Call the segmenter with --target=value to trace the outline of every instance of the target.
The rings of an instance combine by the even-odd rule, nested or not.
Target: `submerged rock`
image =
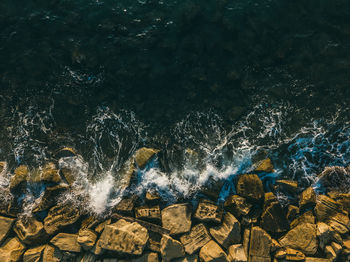
[[[13,262],[20,261],[21,258],[25,250],[25,246],[20,242],[18,238],[15,237],[13,238],[8,239],[1,245],[0,250],[0,261],[3,262]]]
[[[190,231],[192,222],[191,219],[191,206],[188,204],[174,204],[163,209],[161,213],[162,219],[162,226],[166,229],[170,230],[170,235],[174,235],[182,233],[186,233]]]
[[[164,262],[165,261],[169,261],[175,258],[183,257],[185,255],[185,251],[183,246],[180,241],[175,240],[169,236],[167,235],[163,235],[163,236],[160,243],[160,251]]]
[[[51,163],[47,163],[42,169],[37,169],[33,171],[30,175],[30,181],[36,183],[42,182],[53,183],[57,184],[61,182],[62,181],[59,171],[54,163],[50,162]]]
[[[239,243],[241,239],[241,226],[239,222],[231,213],[227,212],[224,217],[222,224],[216,227],[211,228],[210,230],[210,234],[214,237],[217,242],[223,246],[223,247],[228,248],[230,245]]]
[[[39,202],[34,206],[32,212],[36,213],[50,208],[54,206],[56,204],[59,197],[62,193],[66,192],[69,188],[69,186],[65,184],[60,184],[55,186],[49,187],[47,187]]]
[[[350,179],[350,175],[346,170],[344,167],[334,166],[330,167],[326,167],[322,173],[318,175],[319,181],[319,182],[323,188],[327,191],[336,191],[342,193],[348,193],[350,189],[349,186]]]
[[[205,245],[201,248],[199,255],[201,261],[206,262],[228,262],[229,260],[226,254],[222,249],[215,241],[211,240]]]
[[[206,227],[202,224],[197,224],[199,225],[194,226],[189,233],[184,235],[180,237],[180,240],[184,246],[186,253],[190,255],[194,254],[196,252],[211,240],[211,236],[210,236]]]
[[[255,202],[259,202],[263,199],[264,195],[264,191],[262,182],[258,176],[254,174],[246,174],[240,176],[237,183],[237,192],[239,196],[245,197],[250,200]]]

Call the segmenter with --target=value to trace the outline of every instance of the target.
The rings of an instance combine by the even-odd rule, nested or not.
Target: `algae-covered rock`
[[[224,217],[222,224],[216,227],[211,228],[210,230],[210,234],[214,237],[217,242],[223,246],[223,247],[228,248],[228,246],[239,243],[241,239],[241,226],[239,222],[233,215],[228,212],[227,212]]]
[[[238,195],[239,195],[255,202],[259,202],[263,199],[264,195],[264,191],[262,182],[258,176],[254,174],[244,174],[239,177],[237,184],[237,191]]]
[[[162,226],[166,229],[170,230],[170,234],[172,235],[189,232],[190,231],[192,222],[191,219],[192,207],[188,204],[174,204],[163,209],[161,213],[162,219]]]

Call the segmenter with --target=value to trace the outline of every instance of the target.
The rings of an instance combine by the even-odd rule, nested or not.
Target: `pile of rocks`
[[[11,204],[5,209],[1,209],[0,224],[0,261],[67,261],[88,262],[101,261],[108,262],[122,260],[136,262],[146,261],[150,262],[165,261],[187,262],[200,260],[204,262],[219,261],[253,262],[284,261],[302,261],[313,262],[350,261],[350,222],[349,218],[350,206],[350,194],[330,191],[323,195],[317,194],[311,187],[299,193],[298,185],[295,181],[280,180],[276,181],[273,192],[265,192],[263,184],[258,175],[253,173],[240,175],[237,180],[237,194],[231,196],[222,204],[203,198],[195,206],[186,202],[167,205],[156,192],[148,192],[142,202],[135,196],[127,197],[114,207],[112,213],[107,217],[102,218],[84,214],[73,206],[56,202],[56,198],[62,191],[69,190],[69,183],[62,183],[60,172],[51,164],[42,169],[40,177],[49,184],[40,203],[34,208],[32,217],[15,214]],[[28,170],[24,165],[16,169],[10,184],[11,194],[16,195],[24,183],[28,183]],[[275,195],[280,189],[298,197],[296,202],[283,207]],[[272,171],[271,161],[267,160],[255,168],[255,173]],[[321,175],[321,180],[331,173],[327,168]],[[143,165],[147,162],[145,159],[137,164]]]

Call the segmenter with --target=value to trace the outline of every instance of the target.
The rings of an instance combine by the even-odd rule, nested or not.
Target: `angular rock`
[[[140,149],[136,151],[135,156],[135,162],[137,166],[141,169],[143,169],[146,165],[146,164],[160,151],[156,149],[143,147],[143,148]]]
[[[270,158],[268,158],[266,159],[261,161],[256,164],[256,167],[254,171],[259,172],[263,172],[270,173],[274,172],[274,167]]]
[[[333,237],[333,231],[328,225],[323,222],[319,222],[318,224],[317,222],[317,237],[319,241],[319,247],[323,250],[328,243],[330,243]]]
[[[311,187],[310,187],[306,189],[301,193],[299,203],[299,207],[301,211],[306,210],[310,208],[313,208],[316,204],[316,194],[313,188]]]
[[[47,216],[44,220],[44,225],[45,231],[49,234],[53,234],[62,228],[68,225],[70,225],[74,223],[78,220],[80,216],[79,211],[78,209],[68,205],[65,205],[61,206],[55,206],[50,209]]]
[[[340,204],[344,210],[350,213],[350,193],[335,193],[333,197],[331,194],[329,194],[332,199],[336,200],[336,202]]]
[[[81,247],[82,247],[87,250],[92,249],[95,244],[97,239],[97,235],[93,230],[87,229],[80,229],[78,235],[77,241]]]
[[[202,222],[207,222],[220,223],[222,219],[222,215],[223,213],[222,209],[209,200],[201,200],[198,205],[198,206],[194,215],[194,219],[195,218]]]
[[[191,228],[191,209],[190,205],[186,204],[174,204],[176,205],[172,205],[165,208],[161,211],[162,221],[162,226],[166,229],[170,230],[170,234],[173,235],[189,232]]]
[[[153,204],[158,202],[161,201],[161,198],[159,194],[157,193],[159,192],[153,191],[150,191],[146,192],[145,196],[145,200],[147,203],[151,203]]]
[[[302,215],[297,218],[291,222],[290,227],[291,229],[295,227],[300,224],[304,223],[308,223],[315,224],[315,217],[312,212],[313,211],[307,211]]]
[[[305,262],[331,262],[329,259],[325,258],[308,257],[307,257],[305,258]]]
[[[336,253],[331,246],[326,246],[324,252],[326,256],[326,258],[331,259],[329,260],[333,261],[337,258],[337,254]]]
[[[258,176],[254,174],[244,174],[239,177],[237,184],[237,194],[248,199],[255,202],[259,202],[263,199],[264,195],[264,191],[262,182]]]
[[[73,170],[69,168],[68,168],[65,167],[60,169],[60,173],[64,179],[66,183],[71,186],[75,183],[77,175],[75,171],[76,170]]]
[[[131,260],[131,262],[159,262],[158,254],[154,252],[150,252],[152,253],[145,253],[142,257],[136,258]]]
[[[141,255],[147,242],[149,237],[147,229],[135,222],[131,223],[124,220],[125,219],[121,219],[115,223],[110,225],[106,225],[104,230],[101,235],[99,240],[100,242],[100,246],[104,249],[134,255]]]
[[[331,246],[337,255],[339,255],[341,253],[342,249],[343,249],[341,245],[335,242],[333,242],[332,241]]]
[[[278,241],[274,239],[272,239],[271,246],[271,252],[275,252],[275,251],[280,249],[282,248]]]
[[[223,246],[223,247],[228,248],[228,246],[239,243],[241,239],[241,227],[239,222],[231,213],[227,212],[224,217],[222,224],[218,226],[214,227],[210,229],[210,234],[214,237],[217,242]]]
[[[56,184],[60,183],[62,179],[59,173],[59,171],[56,167],[54,163],[50,162],[51,163],[47,163],[42,169],[38,169],[33,171],[30,176],[30,181],[35,183],[42,182],[54,183]]]
[[[289,221],[293,221],[299,213],[299,208],[293,205],[289,205],[288,208],[287,214],[286,217],[288,220]]]
[[[25,246],[20,242],[18,238],[15,237],[13,238],[8,239],[1,245],[0,250],[0,261],[3,262],[14,262],[19,261],[23,254],[25,250]]]
[[[278,201],[274,201],[265,207],[263,212],[261,216],[261,227],[268,232],[279,233],[287,231],[289,229],[289,225],[285,214],[280,203]]]
[[[285,250],[286,254],[285,259],[288,261],[304,261],[305,259],[305,255],[301,252],[297,250],[289,248],[286,248]]]
[[[244,251],[244,248],[242,244],[235,244],[237,245],[233,245],[228,248],[228,254],[231,260],[231,261],[238,262],[248,262],[247,257]]]
[[[277,180],[275,184],[281,191],[286,192],[292,194],[296,194],[298,190],[298,183],[296,181],[290,180]]]
[[[235,216],[237,217],[244,216],[248,215],[252,207],[252,204],[248,203],[245,198],[237,195],[232,195],[228,197],[224,204],[224,208]]]
[[[6,217],[0,216],[0,243],[2,243],[8,235],[15,221],[15,219]]]
[[[186,255],[185,257],[173,259],[172,262],[199,262],[198,255],[196,254],[192,255]]]
[[[34,207],[32,212],[39,212],[50,208],[54,206],[57,202],[58,197],[63,193],[68,190],[69,186],[64,184],[60,184],[60,185],[53,186],[51,187],[47,187],[43,195],[40,200]]]
[[[247,227],[244,231],[243,238],[243,245],[244,251],[247,257],[248,257],[249,253],[248,250],[249,252],[250,240],[250,236],[251,230],[248,228]]]
[[[50,245],[46,245],[44,250],[43,253],[42,258],[42,262],[58,262],[62,261],[63,254],[62,253],[59,249],[54,247]]]
[[[101,223],[96,226],[95,231],[100,234],[104,229],[106,225],[110,225],[112,221],[110,220],[112,219],[109,219],[105,220],[105,221]]]
[[[281,246],[299,250],[303,252],[304,254],[309,255],[314,255],[317,251],[318,244],[317,241],[317,232],[316,225],[314,224],[306,223],[302,223],[297,226],[289,231],[288,233],[279,240],[279,242]]]
[[[123,215],[130,216],[134,215],[133,214],[133,210],[138,197],[135,195],[132,196],[127,198],[122,199],[114,208],[113,211]]]
[[[77,240],[78,236],[77,234],[60,233],[58,234],[50,240],[50,243],[57,247],[58,248],[62,251],[75,252],[79,252],[81,251],[81,247],[78,242]]]
[[[47,238],[47,235],[44,229],[43,223],[39,221],[32,217],[26,217],[28,218],[23,217],[23,218],[17,220],[13,228],[17,235],[20,240],[24,243],[30,245],[41,243],[45,242]]]
[[[202,247],[199,253],[200,260],[203,262],[228,262],[229,260],[226,254],[222,249],[215,241],[212,240]]]
[[[203,224],[198,224],[191,229],[190,233],[184,235],[180,237],[180,240],[184,247],[187,254],[191,255],[198,251],[198,250],[206,244],[211,240],[211,237],[208,232],[206,228]]]
[[[57,159],[65,157],[73,157],[77,155],[77,151],[74,148],[70,147],[63,147],[62,149],[58,150],[55,154],[55,156]]]
[[[175,258],[183,257],[185,255],[185,251],[183,245],[178,241],[173,239],[169,236],[167,235],[163,235],[160,245],[161,245],[160,250],[163,260],[164,261],[169,261]]]
[[[271,261],[270,253],[272,240],[270,236],[264,230],[259,227],[256,226],[251,229],[250,242],[249,253],[248,260],[251,261]]]
[[[21,165],[15,169],[14,174],[11,178],[10,181],[10,188],[11,192],[13,192],[20,189],[19,188],[20,186],[23,187],[26,185],[28,178],[29,174],[29,170],[27,166],[25,165]]]
[[[23,262],[40,262],[42,257],[42,255],[46,246],[47,245],[43,245],[30,249],[26,250],[23,256]]]
[[[333,167],[326,167],[322,173],[318,175],[319,181],[318,181],[326,190],[327,191],[336,191],[342,193],[348,193],[348,184],[349,183],[345,182],[350,180],[350,173],[349,175],[344,167],[335,166],[331,166]]]
[[[315,209],[316,216],[318,220],[318,221],[323,222],[327,221],[330,217],[335,215],[340,211],[342,210],[341,207],[342,206],[332,199],[324,195],[319,195],[317,198],[317,203]]]
[[[160,221],[161,219],[161,213],[159,205],[151,207],[144,206],[135,208],[135,218],[140,219],[142,219],[152,221]]]
[[[76,262],[95,262],[96,260],[96,256],[94,254],[90,253],[84,253],[84,254],[79,256],[76,260]]]

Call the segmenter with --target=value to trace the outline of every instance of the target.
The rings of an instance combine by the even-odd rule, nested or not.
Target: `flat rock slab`
[[[206,227],[202,224],[197,224],[199,225],[194,226],[189,233],[184,235],[180,237],[180,240],[184,246],[186,253],[190,255],[194,254],[196,252],[211,240],[211,236],[210,236]]]
[[[160,221],[161,219],[161,211],[159,206],[155,206],[151,207],[143,206],[144,207],[139,207],[135,208],[135,217],[138,219],[143,219],[153,221]]]
[[[162,219],[162,226],[170,231],[170,235],[174,235],[184,233],[186,233],[190,231],[192,222],[191,219],[191,206],[188,204],[176,204],[167,207],[163,209],[161,213]]]
[[[231,213],[227,212],[224,217],[223,222],[222,224],[216,227],[211,228],[210,230],[210,234],[214,237],[217,242],[223,246],[223,247],[228,248],[230,245],[239,243],[241,239],[241,227],[239,222]]]
[[[20,261],[20,259],[25,250],[25,246],[20,242],[18,238],[14,237],[16,238],[7,239],[0,248],[0,261],[3,262],[11,262]]]
[[[226,254],[223,250],[215,241],[211,240],[205,245],[201,248],[199,255],[201,261],[206,262],[226,262],[230,261]]]
[[[185,255],[185,251],[183,246],[182,243],[174,239],[167,235],[163,235],[163,236],[160,243],[160,251],[164,262],[165,261],[170,261],[175,258],[183,257]]]
[[[271,248],[272,240],[269,234],[264,230],[257,226],[256,226],[251,229],[250,241],[249,244],[250,245],[249,250],[249,261],[271,261],[270,252]]]
[[[223,212],[222,209],[212,202],[207,200],[202,200],[198,205],[198,206],[194,215],[194,218],[198,219],[199,221],[206,222],[220,223],[222,219]]]
[[[78,235],[76,234],[58,233],[55,237],[51,239],[50,243],[57,247],[58,248],[62,251],[75,252],[79,252],[81,251],[81,247],[77,241]]]

